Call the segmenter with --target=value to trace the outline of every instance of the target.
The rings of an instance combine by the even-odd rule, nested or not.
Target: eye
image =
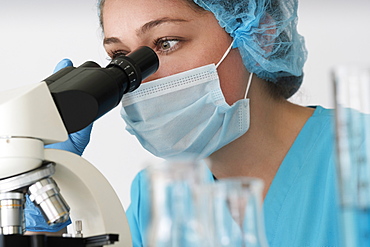
[[[114,58],[119,55],[127,55],[128,53],[127,51],[121,50],[114,50],[109,52],[108,53],[109,58],[108,56],[107,59],[107,60],[111,61]]]
[[[161,47],[160,47],[163,51],[170,50],[173,46],[177,44],[178,41],[176,40],[167,40],[165,41],[164,41],[160,43]]]
[[[171,38],[161,38],[159,39],[154,41],[154,43],[155,47],[158,52],[163,54],[167,54],[170,52],[174,51],[179,48],[179,44],[180,40],[179,39]]]

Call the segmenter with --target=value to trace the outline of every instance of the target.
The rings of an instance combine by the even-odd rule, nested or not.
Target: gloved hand
[[[24,212],[25,218],[26,231],[39,232],[57,232],[61,230],[70,224],[71,224],[71,219],[63,223],[59,223],[51,226],[47,224],[40,210],[34,204],[29,198],[28,194],[26,197],[26,203]],[[90,135],[93,123],[83,129],[75,133],[69,134],[68,140],[60,143],[51,144],[44,147],[47,148],[51,148],[63,150],[71,152],[81,156],[90,139]],[[61,69],[69,66],[73,66],[72,62],[68,59],[64,59],[58,63],[54,71],[54,73]]]
[[[24,210],[25,220],[25,225],[26,231],[33,232],[57,232],[65,228],[70,224],[72,223],[70,219],[63,223],[60,223],[52,225],[48,225],[46,221],[39,208],[35,206],[35,204],[30,200],[28,195],[26,195],[26,201]]]
[[[46,147],[44,148],[50,148],[63,150],[68,151],[74,153],[78,155],[82,155],[83,152],[90,140],[90,135],[92,128],[93,124],[90,124],[90,125],[83,129],[75,133],[69,134],[69,139],[66,141],[59,143],[52,144],[44,146]],[[58,63],[54,71],[54,73],[64,68],[69,66],[73,66],[73,63],[68,59],[64,59]]]

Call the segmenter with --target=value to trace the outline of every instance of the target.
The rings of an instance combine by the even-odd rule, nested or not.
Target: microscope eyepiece
[[[93,62],[87,62],[77,68],[69,67],[61,70],[44,80],[48,86],[68,133],[72,133],[82,129],[118,105],[122,97],[126,93],[131,92],[138,88],[143,80],[152,74],[156,72],[159,66],[159,61],[155,52],[151,48],[143,46],[139,48],[126,56],[122,55],[117,56],[108,64],[106,68],[102,68],[97,64]]]
[[[114,57],[110,63],[106,68],[110,68],[115,67],[121,68],[125,73],[128,78],[128,84],[127,88],[123,93],[132,92],[140,86],[142,80],[146,78],[157,71],[159,64],[158,58],[155,52],[149,47],[144,46],[127,55],[118,55]]]

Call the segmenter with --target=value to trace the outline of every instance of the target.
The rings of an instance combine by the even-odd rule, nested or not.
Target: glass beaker
[[[348,247],[357,246],[355,247],[370,246],[370,139],[370,67],[356,66],[339,66],[334,69],[332,74],[335,92],[336,139],[337,161],[337,168],[339,189],[341,217],[342,226],[343,246]]]
[[[148,174],[151,191],[150,195],[151,205],[151,220],[148,231],[148,247],[205,247],[210,246],[204,238],[204,229],[198,219],[197,200],[195,192],[200,184],[204,183],[207,175],[206,170],[206,165],[190,160],[179,160],[175,161],[167,161],[158,165],[155,165],[148,168]]]
[[[263,214],[262,203],[263,181],[257,178],[243,177],[235,177],[233,178],[221,179],[213,184],[206,185],[201,188],[199,192],[202,196],[200,196],[200,210],[203,211],[201,220],[204,225],[208,226],[206,234],[207,234],[209,243],[214,247],[268,247],[268,245],[265,234]]]

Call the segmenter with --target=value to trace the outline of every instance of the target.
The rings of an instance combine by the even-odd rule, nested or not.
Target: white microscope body
[[[43,246],[82,246],[96,247],[114,243],[117,246],[132,247],[130,231],[122,204],[107,180],[94,166],[79,156],[69,152],[55,149],[44,149],[45,145],[68,140],[68,135],[85,127],[118,105],[123,95],[136,89],[140,85],[142,80],[152,74],[158,69],[159,61],[154,51],[147,47],[142,47],[126,56],[116,56],[107,67],[103,68],[92,62],[87,62],[78,68],[68,67],[47,78],[43,82],[0,93],[0,246],[38,247]],[[49,224],[64,222],[70,217],[73,223],[68,229],[69,235],[63,238],[30,237],[22,235],[25,231],[24,216],[24,208],[26,193],[35,205],[39,207]],[[73,229],[74,224],[77,229]],[[49,243],[44,243],[48,239]]]
[[[119,234],[119,240],[114,246],[132,246],[130,233],[124,210],[114,190],[106,179],[95,167],[78,155],[61,150],[49,149],[44,149],[44,145],[67,140],[68,135],[46,84],[40,83],[34,85],[26,86],[22,88],[0,93],[0,114],[2,118],[0,122],[0,197],[31,185],[37,180],[41,180],[45,177],[52,177],[56,182],[65,200],[70,206],[70,216],[73,221],[82,221],[83,227],[83,236],[86,237],[108,233]],[[6,202],[2,202],[1,213],[1,234],[20,234],[22,230],[22,225],[16,224],[16,220],[21,219],[19,206],[7,210],[9,214],[5,217],[4,207]],[[55,162],[50,171],[41,171],[39,175],[32,174],[28,175],[29,171],[38,171],[46,161]],[[70,234],[74,232],[73,223],[69,229]],[[10,198],[4,197],[8,202]],[[24,200],[21,196],[17,198]]]

